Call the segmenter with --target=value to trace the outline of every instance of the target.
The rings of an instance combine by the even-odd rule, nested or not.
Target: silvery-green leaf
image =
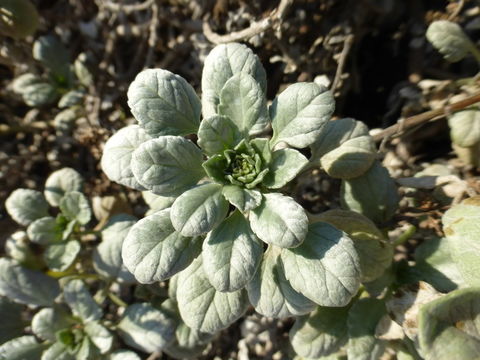
[[[433,21],[427,30],[426,35],[427,38],[438,51],[443,55],[445,59],[451,62],[456,62],[462,60],[471,50],[475,46],[463,31],[459,25],[453,22],[445,20]]]
[[[82,341],[80,345],[80,348],[76,351],[75,356],[75,360],[85,360],[96,359],[100,357],[99,352],[92,342],[88,336],[85,336]]]
[[[87,55],[84,53],[80,53],[76,59],[74,63],[74,70],[76,77],[80,83],[81,84],[85,87],[87,87],[87,88],[93,84],[94,80],[92,73],[91,73],[86,64],[87,59]]]
[[[11,340],[5,343],[0,346],[0,360],[38,360],[46,347],[46,346],[37,342],[34,336],[23,336]]]
[[[225,84],[221,90],[220,95],[220,102],[217,109],[219,114],[229,117],[246,139],[250,135],[254,135],[260,133],[265,129],[269,122],[266,100],[264,92],[260,84],[249,74],[245,72],[240,72],[232,76]]]
[[[2,16],[0,19],[0,27],[3,35],[10,36],[17,40],[34,34],[38,27],[39,23],[39,16],[35,6],[28,0],[2,0],[1,4],[2,10]]]
[[[8,237],[5,242],[5,254],[9,257],[15,260],[20,264],[28,268],[33,269],[40,269],[44,267],[43,262],[39,259],[37,254],[33,250],[31,243],[27,235],[24,231],[17,231]]]
[[[198,144],[204,151],[208,155],[212,155],[220,153],[227,149],[232,149],[241,141],[242,136],[238,127],[228,116],[215,115],[202,120],[198,132]]]
[[[349,312],[347,321],[348,327],[348,332],[349,340],[347,349],[348,359],[357,360],[374,360],[379,359],[385,350],[385,344],[383,340],[379,340],[375,338],[375,334],[376,328],[380,320],[386,313],[385,301],[373,298],[363,298],[354,303]]]
[[[191,238],[185,237],[175,230],[171,222],[171,213],[169,209],[165,209],[148,216],[137,222],[130,230],[123,243],[122,252],[122,256],[124,264],[140,283],[152,283],[156,281],[162,281],[185,269],[201,251],[202,238]]]
[[[318,139],[310,145],[312,152],[311,161],[318,161],[322,156],[335,149],[348,140],[361,136],[365,136],[369,134],[368,127],[363,123],[351,118],[343,118],[341,119],[328,121],[324,127]]]
[[[91,211],[90,206],[87,199],[84,194],[77,191],[72,191],[65,194],[61,200],[59,204],[60,209],[63,215],[70,220],[75,220],[79,223],[83,225],[87,224],[91,218]]]
[[[56,338],[55,334],[59,331],[67,328],[72,325],[65,315],[68,315],[58,308],[44,308],[34,315],[31,325],[33,333],[38,337],[44,340],[55,342]]]
[[[92,342],[100,351],[100,353],[104,354],[109,351],[112,345],[113,341],[113,337],[111,333],[103,326],[99,322],[95,321],[88,321],[84,326],[84,330],[86,334]]]
[[[123,350],[121,349],[114,352],[109,355],[108,360],[141,360],[141,359],[135,352],[127,350]]]
[[[49,216],[38,219],[34,221],[28,226],[27,231],[28,236],[31,241],[42,245],[46,245],[52,242],[59,241],[62,237],[61,229],[59,229],[58,225],[55,218]]]
[[[480,229],[478,225],[480,220],[480,195],[467,199],[449,209],[442,218],[445,234],[448,240],[451,256],[465,282],[471,286],[480,286],[480,279],[479,275],[480,269],[480,244],[479,240],[480,233]]]
[[[452,258],[452,251],[448,239],[435,237],[431,239],[427,239],[419,246],[415,249],[415,257],[416,263],[414,268],[419,275],[419,279],[427,282],[433,286],[439,291],[446,293],[454,290],[460,287],[466,287],[467,284],[459,270],[457,265]]]
[[[243,212],[245,212],[254,209],[260,205],[262,201],[262,195],[258,190],[246,189],[240,187],[235,185],[225,185],[222,190],[223,196],[233,205],[238,209]]]
[[[147,69],[138,74],[128,89],[128,104],[134,116],[147,133],[154,137],[165,135],[185,135],[197,132],[200,121],[201,109],[201,103],[193,88],[180,76],[163,69]]]
[[[27,226],[34,221],[40,218],[48,216],[48,204],[40,191],[25,189],[17,189],[10,194],[5,203],[6,210],[12,218],[13,220],[22,225]]]
[[[210,283],[203,269],[201,256],[199,257],[186,269],[179,274],[177,293],[177,298],[179,310],[182,318],[189,327],[195,330],[206,333],[214,333],[227,327],[243,315],[248,306],[247,292],[243,289],[228,293],[218,292]]]
[[[281,255],[286,277],[294,289],[321,306],[345,306],[357,292],[360,284],[360,270],[359,259],[352,240],[343,232],[326,223],[317,222],[310,225],[305,240],[299,247],[291,249],[283,249]]]
[[[67,282],[64,288],[64,295],[65,301],[71,309],[73,314],[86,322],[98,320],[102,317],[103,313],[101,309],[91,295],[87,287],[83,281],[76,279]]]
[[[118,330],[120,336],[126,344],[136,349],[149,353],[161,350],[173,340],[175,329],[175,321],[163,312],[146,303],[137,303],[127,307],[118,325]]]
[[[75,125],[75,122],[79,116],[78,116],[76,108],[68,108],[59,112],[54,118],[54,126],[56,131],[61,134],[66,133],[70,133],[73,129]]]
[[[131,168],[137,181],[148,189],[157,194],[167,196],[177,195],[185,191],[195,185],[205,174],[202,165],[202,151],[190,141],[182,137],[176,136],[162,136],[143,143],[133,153],[131,164]]]
[[[241,73],[246,73],[252,76],[259,84],[264,93],[266,89],[266,73],[258,58],[247,46],[237,43],[229,43],[216,46],[208,55],[205,60],[202,76],[202,107],[203,117],[206,118],[218,114],[217,109],[220,99],[220,94],[227,81],[236,74]]]
[[[12,83],[12,88],[15,93],[22,94],[25,92],[25,88],[26,88],[31,85],[44,82],[44,80],[40,77],[34,74],[30,73],[25,73],[15,78],[13,82]]]
[[[446,293],[454,290],[459,287],[463,287],[466,285],[462,275],[459,271],[457,264],[453,261],[451,251],[447,238],[433,238],[431,239],[425,239],[415,250],[415,268],[419,275],[419,279],[425,281],[434,286],[436,290]]]
[[[338,351],[348,341],[347,326],[348,307],[333,308],[319,307],[309,315],[297,318],[292,328],[289,333],[289,338],[296,353],[307,358],[317,358],[330,355]]]
[[[250,145],[254,148],[257,153],[261,157],[262,163],[267,164],[271,163],[272,155],[272,151],[271,151],[268,138],[255,138],[249,141]]]
[[[60,108],[67,108],[75,105],[80,104],[85,96],[85,91],[76,89],[73,89],[66,93],[59,99],[58,106]]]
[[[154,212],[166,209],[167,208],[171,207],[176,198],[177,197],[169,196],[165,196],[157,195],[149,191],[143,191],[142,196],[144,200],[150,208],[149,212],[145,215],[149,215]]]
[[[470,147],[480,142],[480,110],[477,108],[469,108],[455,113],[448,118],[448,122],[450,129],[450,135],[453,142],[457,145],[463,147]]]
[[[335,105],[334,99],[332,93],[325,88],[314,83],[296,83],[288,87],[274,100],[270,109],[270,116],[272,120],[273,134],[271,142],[272,147],[279,142],[285,142],[292,147],[303,148],[315,142],[321,133],[323,127],[328,121],[333,113]]]
[[[298,151],[293,149],[285,148],[273,152],[271,162],[269,166],[269,172],[261,183],[269,188],[276,189],[281,188],[294,178],[303,168],[308,163],[308,159]]]
[[[313,310],[317,306],[301,294],[294,290],[286,279],[283,267],[280,258],[280,249],[270,246],[265,253],[260,266],[252,280],[247,284],[248,297],[257,312],[268,317],[280,318],[303,315]]]
[[[396,185],[386,169],[380,165],[379,161],[375,161],[371,168],[365,173],[359,177],[342,181],[341,194],[342,207],[349,210],[355,211],[366,216],[376,223],[383,223],[389,220],[393,216],[397,209],[399,200]]]
[[[135,224],[137,220],[135,217],[121,214],[111,217],[101,232],[102,242],[94,249],[93,256],[93,265],[96,272],[106,278],[115,279],[128,283],[134,282],[134,277],[126,268],[122,260],[122,246],[127,235],[131,227]]]
[[[57,99],[58,95],[56,88],[48,82],[39,82],[28,86],[24,88],[22,93],[22,97],[25,103],[29,106],[34,107],[46,105],[52,103]]]
[[[11,302],[8,298],[4,297],[0,297],[0,317],[2,320],[0,323],[0,345],[14,338],[21,336],[23,333],[24,328],[27,324],[22,320],[22,314],[23,308],[21,305]]]
[[[264,198],[262,204],[250,212],[249,218],[251,227],[254,233],[263,241],[283,248],[294,247],[300,245],[304,240],[308,230],[308,218],[303,208],[291,198],[278,193],[272,193],[268,194],[264,194]]]
[[[110,138],[105,145],[101,161],[101,167],[109,179],[123,185],[139,190],[146,190],[135,178],[131,168],[132,155],[136,148],[151,138],[139,125],[131,125],[121,129]]]
[[[182,321],[177,327],[175,331],[175,338],[173,342],[166,347],[163,351],[170,356],[175,358],[188,359],[197,357],[206,347],[213,335],[199,332],[190,328]]]
[[[81,249],[80,243],[76,240],[68,240],[70,241],[49,244],[45,251],[43,257],[47,265],[51,270],[60,272],[68,269],[72,265],[75,260]]]
[[[70,58],[69,53],[67,49],[56,36],[50,35],[38,37],[33,46],[33,57],[49,69],[57,78],[64,79],[68,78]]]
[[[262,257],[263,247],[261,242],[252,231],[248,222],[242,214],[237,210],[211,231],[207,236],[203,244],[202,253],[204,271],[209,281],[216,290],[223,292],[231,292],[244,288],[247,283],[251,280],[257,269]]]
[[[372,165],[376,157],[376,149],[373,139],[369,135],[365,136],[362,136],[347,140],[337,148],[324,155],[320,160],[321,165],[328,175],[335,178],[348,179],[360,176],[366,172]]]
[[[0,258],[0,295],[7,296],[12,300],[19,303],[33,305],[44,306],[48,306],[52,305],[55,299],[60,293],[60,289],[57,280],[54,279],[40,272],[27,269],[22,267],[11,260],[4,258]]]
[[[418,316],[419,331],[418,331],[420,347],[426,360],[448,360],[452,359],[461,360],[477,359],[480,352],[480,288],[476,287],[456,290],[435,300],[423,305],[420,309]]]
[[[41,360],[77,360],[75,356],[75,355],[70,353],[68,347],[63,344],[59,342],[54,342],[49,348],[44,351],[42,355]]]
[[[67,192],[76,191],[81,192],[83,188],[84,181],[82,176],[76,170],[66,167],[68,168],[63,168],[52,173],[47,179],[45,185],[44,196],[51,206],[59,206],[60,201]]]
[[[171,208],[171,218],[173,226],[176,230],[184,236],[197,236],[208,232],[222,221],[228,213],[228,203],[222,194],[222,185],[210,183],[209,184],[201,185],[185,192],[176,199]]]
[[[385,240],[384,236],[372,221],[360,214],[350,211],[336,209],[324,212],[315,217],[316,220],[322,221],[332,225],[348,234],[353,241],[354,247],[358,255],[362,282],[368,282],[380,277],[391,264],[393,256],[393,248],[391,244]]]

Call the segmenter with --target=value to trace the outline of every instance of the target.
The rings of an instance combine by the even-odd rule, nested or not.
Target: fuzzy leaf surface
[[[471,41],[463,31],[459,25],[453,22],[445,20],[440,20],[432,22],[427,30],[426,35],[427,38],[432,44],[444,57],[447,61],[454,62],[462,60],[468,53],[474,45],[473,45]]]
[[[83,188],[84,181],[82,176],[75,170],[71,168],[63,168],[52,173],[47,179],[45,185],[44,196],[51,206],[59,206],[61,200],[66,193],[73,191],[81,192]]]
[[[58,282],[54,279],[40,272],[27,269],[22,267],[12,260],[5,258],[0,258],[0,295],[7,296],[12,300],[19,303],[31,305],[46,306],[52,305],[55,299],[60,293]]]
[[[399,199],[396,186],[393,180],[390,176],[385,168],[375,161],[368,171],[359,177],[342,181],[341,192],[341,198],[342,206],[346,209],[354,211],[366,216],[376,223],[382,223],[389,220],[397,210]]]
[[[293,149],[285,148],[273,152],[271,162],[269,166],[269,171],[263,180],[262,184],[272,189],[279,189],[295,178],[295,177],[304,167],[308,163],[308,159],[298,151]]]
[[[324,155],[320,160],[321,165],[328,175],[335,178],[348,179],[360,176],[366,172],[372,165],[376,157],[376,149],[373,139],[369,136],[360,136],[346,141],[337,148]]]
[[[184,236],[197,236],[208,232],[222,221],[227,214],[228,208],[228,203],[222,194],[222,185],[213,183],[209,183],[190,189],[178,197],[173,204],[171,208],[171,220],[174,228]]]
[[[338,351],[348,340],[347,325],[348,307],[331,308],[323,307],[319,307],[309,315],[297,318],[292,328],[289,333],[289,338],[296,353],[307,358],[317,358],[330,355]]]
[[[130,346],[143,352],[150,353],[161,350],[173,340],[175,329],[175,321],[164,312],[157,309],[147,303],[136,303],[127,307],[118,326],[119,334],[125,343]]]
[[[0,346],[0,360],[38,360],[46,346],[37,342],[34,336],[23,336],[11,340],[5,343]]]
[[[248,297],[257,312],[267,317],[280,318],[303,315],[313,310],[317,305],[298,292],[294,290],[286,278],[280,258],[280,249],[271,246],[265,253],[260,266],[252,280],[247,284]]]
[[[241,141],[242,137],[239,127],[227,116],[215,115],[201,121],[198,133],[198,144],[204,151],[208,155],[212,155],[220,153],[228,149],[232,149]]]
[[[87,224],[90,221],[92,213],[87,198],[81,193],[77,191],[73,191],[67,193],[61,200],[59,206],[62,213],[65,216],[70,220],[75,220],[79,223],[83,225]]]
[[[165,209],[148,216],[137,222],[130,230],[124,241],[122,249],[122,256],[124,264],[140,283],[152,283],[156,281],[162,281],[185,269],[201,251],[201,238],[193,238],[185,237],[175,230],[170,220],[171,214],[169,209]]]
[[[281,255],[286,277],[294,289],[321,306],[345,306],[357,292],[360,284],[360,268],[358,255],[355,250],[352,240],[343,232],[326,223],[316,222],[309,226],[308,233],[305,240],[299,247],[291,249],[283,249]]]
[[[297,83],[290,86],[286,89],[274,100],[270,109],[270,116],[272,120],[273,136],[271,143],[272,147],[279,142],[285,142],[292,147],[303,148],[315,142],[321,133],[323,127],[327,123],[334,111],[335,103],[332,93],[325,88],[313,83]]]
[[[263,194],[264,198],[262,204],[250,212],[249,218],[251,227],[254,233],[262,240],[267,243],[284,248],[299,246],[304,240],[308,230],[308,218],[303,208],[291,198],[278,193],[271,193],[269,194]]]
[[[457,145],[463,147],[470,147],[480,142],[480,112],[478,108],[469,108],[455,113],[448,118],[448,122],[450,129],[451,140]]]
[[[101,309],[91,295],[87,287],[83,281],[76,279],[74,280],[70,280],[64,287],[64,294],[65,300],[71,309],[73,314],[86,322],[98,320],[102,317],[103,313]]]
[[[443,360],[452,359],[465,360],[477,358],[480,351],[480,288],[476,287],[456,290],[435,300],[423,305],[420,309],[418,316],[418,322],[419,330],[418,334],[420,346],[426,360]]]
[[[128,104],[134,116],[149,135],[156,137],[166,135],[185,135],[197,132],[200,121],[201,107],[200,100],[191,86],[180,76],[163,69],[147,69],[138,74],[128,89]]]
[[[101,231],[102,241],[94,250],[93,255],[93,265],[96,272],[106,278],[115,279],[129,283],[134,282],[134,278],[130,272],[128,271],[123,263],[122,256],[122,247],[125,239],[131,227],[135,224],[137,220],[135,217],[126,215],[117,215],[112,217]]]
[[[75,260],[81,249],[80,243],[76,240],[68,240],[70,241],[49,244],[45,251],[43,257],[47,265],[51,270],[56,271],[65,271],[72,265]]]
[[[48,216],[48,204],[41,192],[35,190],[25,189],[17,189],[10,194],[5,203],[6,210],[12,218],[14,220],[21,225],[26,226],[38,219]]]
[[[229,43],[216,46],[206,57],[202,74],[202,107],[203,117],[206,118],[218,114],[217,109],[220,102],[220,96],[221,92],[228,80],[236,74],[242,73],[246,73],[252,76],[260,86],[264,94],[266,89],[266,73],[257,56],[247,46],[237,43]]]
[[[143,143],[134,151],[131,163],[131,167],[134,175],[139,183],[156,194],[166,196],[177,195],[187,190],[196,184],[205,174],[201,165],[202,161],[202,151],[190,141],[182,137],[176,136],[162,136]]]
[[[195,330],[206,333],[214,333],[227,327],[243,315],[248,306],[247,292],[243,289],[228,293],[224,293],[217,291],[210,283],[203,269],[201,256],[199,257],[184,271],[180,273],[178,281],[177,296],[179,311],[187,326]]]
[[[62,235],[55,218],[48,216],[33,221],[28,227],[27,232],[28,236],[31,241],[42,245],[46,245],[57,240],[61,239]]]
[[[383,300],[372,298],[364,298],[357,301],[352,307],[349,312],[347,321],[349,340],[347,349],[348,359],[357,360],[379,360],[385,349],[385,343],[381,340],[375,338],[375,330],[380,320],[386,313],[385,304]]]
[[[247,189],[234,185],[225,185],[222,190],[223,196],[233,205],[242,212],[245,212],[254,209],[260,205],[262,201],[262,194],[257,190]]]
[[[105,145],[101,161],[101,167],[109,179],[123,185],[139,190],[145,190],[145,188],[136,180],[131,167],[132,155],[136,148],[151,138],[139,125],[131,125],[123,128],[110,137]]]
[[[479,275],[480,269],[480,244],[479,240],[480,234],[480,195],[467,199],[449,209],[442,218],[445,234],[448,240],[452,258],[466,283],[471,286],[480,286],[480,279]]]
[[[217,291],[226,292],[231,292],[244,288],[254,275],[261,260],[263,251],[263,247],[261,242],[252,231],[248,222],[242,214],[237,210],[209,233],[204,241],[202,254],[204,271],[209,281]]]
[[[258,134],[268,125],[269,121],[265,95],[261,85],[249,74],[245,72],[240,72],[232,76],[224,85],[220,93],[220,102],[218,108],[219,114],[229,117],[246,139],[250,135]]]

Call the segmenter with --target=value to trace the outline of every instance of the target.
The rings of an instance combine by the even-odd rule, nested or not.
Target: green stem
[[[128,305],[128,304],[118,297],[118,296],[111,292],[108,292],[108,296],[114,303],[120,307],[127,307]]]
[[[411,225],[402,235],[397,238],[397,239],[394,243],[394,247],[396,247],[403,244],[409,240],[416,232],[417,228],[413,225]]]
[[[470,46],[470,51],[472,54],[476,59],[480,66],[480,51],[476,46],[472,44],[471,48]]]

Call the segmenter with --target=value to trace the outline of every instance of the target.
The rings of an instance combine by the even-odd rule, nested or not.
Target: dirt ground
[[[458,22],[474,40],[480,35],[480,2],[472,0],[458,1],[434,0],[303,0],[288,1],[198,0],[127,0],[123,1],[105,0],[35,0],[40,16],[40,26],[35,36],[22,40],[0,37],[0,235],[3,239],[16,228],[4,209],[5,198],[18,187],[41,189],[50,172],[67,166],[76,169],[85,177],[87,197],[124,194],[130,202],[133,213],[140,216],[146,208],[139,194],[109,181],[100,169],[99,163],[104,143],[113,132],[134,121],[126,103],[126,92],[130,83],[141,69],[153,67],[167,69],[184,77],[199,93],[203,60],[216,43],[234,40],[248,44],[260,58],[267,72],[269,100],[292,82],[315,81],[331,87],[337,99],[335,117],[351,117],[364,122],[372,129],[392,126],[400,119],[443,107],[453,97],[464,90],[450,86],[453,80],[474,76],[478,71],[478,65],[472,57],[455,64],[447,63],[425,39],[425,31],[433,20],[448,19]],[[87,93],[83,115],[77,119],[74,132],[60,135],[53,125],[53,119],[60,110],[55,106],[29,108],[12,89],[12,79],[28,71],[42,72],[40,65],[32,59],[32,44],[36,37],[54,33],[68,46],[72,61],[83,52],[94,80]],[[452,151],[446,117],[402,132],[401,136],[381,137],[378,142],[383,163],[395,178],[412,176],[433,164],[449,167],[451,173],[468,185],[469,194],[479,193],[478,169],[463,165]],[[252,310],[248,317],[241,320],[214,343],[205,359],[287,359],[292,356],[286,349],[286,335],[292,321],[274,321],[259,318]],[[446,208],[429,190],[419,190],[403,198],[400,211],[393,221],[396,225],[413,224],[423,231],[434,233],[439,231],[439,219]],[[324,181],[321,173],[313,173],[298,195],[303,205],[316,212],[324,210],[328,202],[336,203],[338,184]],[[407,257],[422,236],[418,235],[409,240],[396,256]]]

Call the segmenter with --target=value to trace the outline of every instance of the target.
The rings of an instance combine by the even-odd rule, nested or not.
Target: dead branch
[[[437,120],[445,117],[455,111],[461,110],[480,101],[480,93],[477,93],[465,99],[446,106],[442,108],[429,111],[403,119],[395,124],[374,135],[373,138],[376,141],[380,141],[395,136],[401,135],[405,130],[433,120]]]

